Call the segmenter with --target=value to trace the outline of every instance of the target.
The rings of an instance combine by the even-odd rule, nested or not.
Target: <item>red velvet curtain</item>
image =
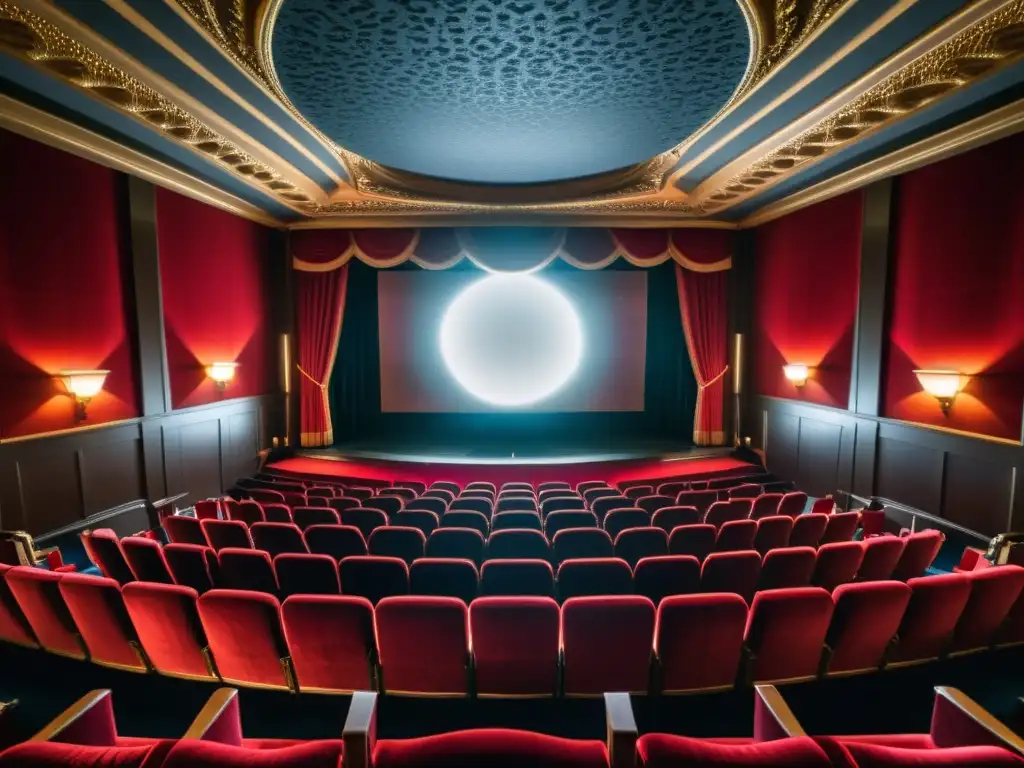
[[[725,374],[727,370],[727,310],[728,280],[726,271],[696,272],[676,265],[677,287],[683,326],[698,387],[693,438],[695,445],[721,445],[725,443],[724,423],[725,387]]]
[[[347,264],[337,269],[319,272],[295,270],[297,315],[298,361],[300,401],[300,442],[303,447],[312,447],[333,444],[333,432],[327,390],[327,385],[332,372],[343,320],[348,272]]]

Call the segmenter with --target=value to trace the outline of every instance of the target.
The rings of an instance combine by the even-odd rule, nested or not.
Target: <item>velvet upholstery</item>
[[[486,559],[533,559],[550,560],[551,554],[548,541],[540,531],[521,529],[512,529],[492,532],[488,538],[486,548]]]
[[[970,583],[970,595],[957,623],[950,651],[955,652],[985,648],[993,642],[996,633],[1008,615],[1010,610],[1024,592],[1024,567],[1013,565],[1003,565],[983,570],[970,572],[966,576]]]
[[[521,696],[553,696],[557,690],[559,653],[559,606],[553,599],[541,597],[480,597],[469,608],[470,630],[473,640],[476,688],[478,695]]]
[[[840,585],[833,593],[835,609],[826,637],[826,642],[832,650],[828,668],[830,674],[878,669],[881,664],[886,651],[895,636],[911,595],[911,588],[902,583],[893,581],[882,581]]]
[[[634,567],[634,590],[637,595],[645,596],[657,606],[663,598],[673,595],[694,594],[700,592],[700,582],[701,564],[695,557],[684,555],[668,555],[664,556],[642,558]]]
[[[778,514],[778,507],[783,495],[782,493],[763,493],[754,499],[750,515],[750,519],[755,520],[759,520],[764,517],[774,516]]]
[[[701,563],[715,549],[717,530],[714,525],[701,523],[702,524],[685,525],[674,528],[669,536],[669,551],[671,555],[688,555],[696,557]]]
[[[401,596],[382,599],[374,611],[383,689],[390,693],[445,695],[468,695],[469,617],[466,605],[456,598],[442,597]]]
[[[563,653],[563,684],[566,695],[600,695],[607,691],[618,691],[644,693],[648,690],[655,621],[655,606],[648,598],[640,596],[571,597],[561,608],[561,638]]]
[[[208,546],[206,536],[199,521],[195,518],[178,515],[170,515],[162,519],[162,526],[167,534],[168,540],[172,543],[188,544],[204,546]]]
[[[651,525],[664,529],[669,535],[677,527],[685,525],[697,524],[702,522],[702,517],[700,513],[695,507],[682,506],[674,505],[660,508],[652,515]]]
[[[641,559],[647,557],[668,556],[668,535],[660,528],[649,526],[645,527],[629,528],[619,533],[614,542],[614,556],[624,560],[633,569]]]
[[[122,585],[134,581],[135,577],[131,570],[122,550],[116,533],[109,529],[99,529],[89,532],[83,532],[82,537],[86,550],[96,559],[96,563],[103,575]]]
[[[401,559],[409,566],[416,559],[424,556],[425,550],[426,538],[422,531],[416,528],[392,525],[387,527],[375,529],[371,534],[368,542],[371,555],[386,557],[395,557]]]
[[[509,512],[500,512],[494,515],[491,519],[491,532],[510,529],[528,529],[541,531],[543,526],[540,514],[532,511],[513,511]]]
[[[592,512],[585,510],[568,511],[555,511],[546,516],[544,523],[544,531],[549,541],[553,541],[555,535],[562,530],[577,528],[596,528],[598,524],[596,516]]]
[[[864,557],[864,547],[862,542],[844,541],[823,544],[817,549],[815,568],[812,575],[811,584],[831,591],[840,585],[853,581],[860,567]]]
[[[762,590],[803,587],[810,585],[816,563],[816,551],[809,547],[786,547],[770,550],[764,555],[758,589]]]
[[[176,584],[190,587],[201,594],[213,588],[219,573],[219,565],[215,551],[207,546],[181,543],[172,543],[164,546],[163,551]]]
[[[489,519],[494,511],[494,502],[486,498],[472,498],[460,497],[451,503],[447,508],[446,512],[467,511],[479,512],[484,515]]]
[[[365,538],[360,530],[353,526],[335,525],[312,525],[303,532],[303,538],[310,553],[328,555],[339,561],[350,556],[364,556],[368,554],[368,548]]]
[[[326,740],[306,742],[276,749],[263,749],[222,744],[209,741],[191,740],[181,740],[174,745],[163,764],[163,768],[339,768],[343,751],[341,740]]]
[[[757,529],[753,544],[753,548],[763,555],[767,554],[770,550],[784,548],[790,545],[790,539],[794,524],[793,519],[784,515],[777,515],[760,518],[757,522]]]
[[[633,593],[633,575],[628,563],[618,558],[581,558],[564,561],[559,565],[556,576],[558,596],[560,600],[576,597],[604,595],[627,595]]]
[[[860,514],[856,512],[848,512],[846,513],[833,513],[829,515],[829,519],[824,533],[818,545],[837,542],[844,542],[852,540],[860,521]]]
[[[945,652],[961,615],[970,595],[971,583],[964,574],[945,574],[911,579],[907,583],[913,592],[898,631],[899,642],[889,657],[890,662],[908,662],[937,658]]]
[[[265,593],[269,595],[278,595],[279,590],[270,555],[260,550],[233,548],[225,548],[218,553],[218,559],[220,574],[217,584],[218,587],[234,590],[248,590]]]
[[[296,524],[285,523],[258,522],[251,525],[249,529],[255,549],[267,552],[272,558],[284,553],[308,553],[308,549],[303,537],[303,533]]]
[[[754,543],[758,530],[758,523],[748,519],[741,520],[731,520],[722,524],[717,533],[715,547],[715,552],[729,552],[749,550],[754,549]]]
[[[754,657],[750,670],[750,679],[756,682],[794,679],[814,676],[817,672],[827,631],[834,609],[832,596],[823,589],[812,587],[781,589],[759,592],[752,603],[745,633],[745,643]]]
[[[273,567],[281,597],[286,598],[293,595],[340,595],[340,587],[337,561],[329,555],[302,553],[286,553],[276,556],[273,560]]]
[[[634,508],[634,502],[626,496],[620,495],[615,496],[604,496],[596,499],[590,503],[591,510],[597,515],[599,522],[603,523],[608,514],[613,510]]]
[[[77,628],[59,589],[60,574],[28,566],[16,566],[6,572],[5,580],[39,643],[43,648],[69,656],[84,658],[85,654],[79,639]]]
[[[490,533],[490,516],[480,512],[469,510],[457,510],[446,512],[441,518],[441,528],[468,528],[478,531],[485,540]]]
[[[446,558],[467,559],[479,566],[483,561],[485,545],[485,535],[478,530],[471,528],[454,527],[446,528],[444,519],[442,519],[442,527],[432,533],[427,542],[426,556],[432,558]],[[446,518],[455,513],[447,513]]]
[[[555,563],[562,564],[569,560],[585,558],[591,559],[612,557],[614,549],[613,541],[606,531],[595,528],[562,529],[550,537],[552,542]]]
[[[192,587],[136,582],[121,589],[124,602],[141,644],[154,668],[163,674],[212,679],[203,651],[207,643],[197,609],[198,594]]]
[[[906,539],[890,535],[884,535],[868,538],[863,541],[864,557],[858,573],[858,579],[868,581],[883,580],[891,578],[906,545]]]
[[[214,589],[200,596],[198,603],[199,615],[219,672],[224,681],[265,687],[288,688],[288,683],[281,660],[288,654],[281,625],[281,609],[278,600],[273,596],[261,593],[226,589]]]
[[[792,768],[829,768],[832,764],[824,751],[811,738],[803,737],[751,743],[727,744],[675,735],[653,733],[642,736],[637,743],[638,764],[642,768],[701,768],[713,766],[768,766]]]
[[[173,584],[174,582],[161,545],[158,541],[142,536],[131,536],[121,539],[121,547],[128,565],[133,575],[136,580],[166,584]]]
[[[301,505],[292,507],[292,516],[296,525],[303,531],[313,525],[338,524],[343,523],[352,525],[353,523],[345,520],[346,514],[355,508],[348,508],[340,512],[332,507],[323,507]]]
[[[141,671],[146,670],[146,665],[133,646],[138,640],[135,629],[125,607],[119,585],[114,579],[76,573],[67,573],[62,575],[58,586],[70,613],[89,651],[91,659],[96,662],[130,668]]]
[[[6,581],[7,574],[13,566],[0,563],[0,640],[26,646],[33,647],[37,645],[36,641],[29,623]]]
[[[393,523],[397,526],[414,528],[422,532],[425,538],[440,526],[440,519],[438,515],[431,511],[405,508],[399,512],[394,516]]]
[[[703,562],[701,574],[701,591],[705,593],[720,593],[727,592],[736,594],[749,604],[756,591],[762,568],[762,559],[757,552],[748,550],[739,552],[718,552],[710,554]]]
[[[561,495],[555,495],[546,497],[541,499],[541,510],[542,516],[546,518],[551,512],[558,510],[568,511],[575,510],[586,510],[586,504],[582,498],[567,491]]]
[[[372,689],[373,685],[369,665],[375,654],[375,643],[373,606],[365,598],[333,595],[294,595],[285,600],[281,608],[284,634],[300,691],[313,689],[322,691],[347,692]]]
[[[710,594],[671,596],[664,598],[657,607],[654,647],[658,660],[660,687],[663,692],[677,692],[731,687],[736,679],[740,662],[748,610],[746,602],[736,594],[716,593]]]
[[[820,513],[807,513],[799,516],[793,521],[793,527],[789,539],[789,546],[808,546],[817,548],[827,526],[828,522],[828,516]]]
[[[529,559],[497,560],[485,562],[480,571],[480,596],[533,596],[553,598],[555,594],[554,573],[549,562],[543,560]]]
[[[892,574],[892,578],[903,581],[923,576],[938,554],[945,538],[944,534],[936,530],[926,530],[911,534],[906,537],[906,545],[898,562]]]
[[[200,523],[207,540],[208,545],[219,554],[221,550],[226,548],[239,549],[253,549],[253,543],[248,531],[248,527],[245,523],[235,520],[203,519]]]
[[[382,510],[362,507],[345,509],[340,514],[340,523],[349,526],[353,526],[359,529],[368,542],[375,529],[387,527],[388,523],[387,515]]]
[[[343,594],[365,597],[375,605],[381,600],[387,597],[409,595],[409,574],[408,567],[404,561],[398,558],[370,556],[351,556],[341,560],[339,564],[339,575]]]
[[[414,739],[398,740],[378,740],[373,751],[373,764],[375,768],[449,768],[453,766],[479,766],[487,768],[519,768],[523,766],[536,766],[546,768],[608,768],[608,755],[605,745],[599,741],[572,740],[537,733],[499,729],[481,729],[454,732]]]
[[[0,754],[0,767],[7,768],[162,768],[168,764],[164,758],[174,742],[164,741],[146,745],[104,746],[69,744],[57,742],[30,742],[14,746]]]
[[[255,501],[245,501],[225,500],[224,506],[228,519],[233,520],[238,520],[252,526],[254,523],[266,521],[266,515],[260,503]]]
[[[779,503],[777,514],[795,518],[803,513],[806,507],[808,497],[806,493],[798,491],[793,491],[785,493]]]
[[[479,573],[473,561],[466,559],[444,558],[422,558],[413,563],[410,569],[410,589],[413,595],[455,597],[468,604],[479,595]]]

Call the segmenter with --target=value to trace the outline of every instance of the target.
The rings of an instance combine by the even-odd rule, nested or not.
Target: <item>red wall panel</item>
[[[266,394],[276,386],[268,320],[269,294],[266,275],[268,232],[263,226],[158,187],[156,196],[158,241],[169,376],[173,406],[179,408],[199,405],[229,398]],[[212,362],[238,362],[234,379],[221,394],[204,370]]]
[[[132,346],[127,330],[123,278],[127,255],[123,234],[125,206],[114,171],[11,133],[0,131],[0,154],[4,159],[4,173],[13,183],[4,185],[0,216],[0,435],[5,438],[74,427],[72,399],[52,374],[67,368],[110,369],[104,389],[88,406],[87,426],[139,415]]]
[[[894,228],[894,275],[884,397],[884,416],[1012,439],[1020,438],[1024,395],[1024,192],[1018,183],[1024,171],[1024,135],[1017,135],[904,175],[899,182]],[[946,418],[934,399],[923,392],[912,370],[918,368],[954,369],[973,376]]]
[[[853,330],[856,314],[863,193],[857,191],[811,206],[756,228],[756,314],[754,334],[755,388],[759,394],[796,399],[843,408],[847,407],[851,372]],[[784,377],[782,367],[788,363],[804,363],[813,368],[805,387],[797,388]]]

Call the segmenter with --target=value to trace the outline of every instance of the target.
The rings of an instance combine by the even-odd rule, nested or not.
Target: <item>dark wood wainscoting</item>
[[[239,477],[253,473],[258,465],[258,451],[270,447],[273,435],[284,435],[282,399],[278,394],[259,397],[241,398],[110,425],[0,443],[0,528],[25,530],[36,536],[80,521],[93,514],[142,498],[154,500],[186,491],[191,501],[220,493]]]
[[[763,396],[754,397],[745,432],[766,452],[768,468],[779,476],[791,479],[813,496],[844,490],[865,496],[884,496],[991,536],[1008,530],[1024,530],[1024,447],[1018,444],[976,437],[875,417],[856,415],[848,411]]]

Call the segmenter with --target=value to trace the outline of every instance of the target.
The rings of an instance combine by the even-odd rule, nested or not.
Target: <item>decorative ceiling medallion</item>
[[[37,67],[162,133],[168,138],[184,145],[253,186],[270,194],[297,211],[307,212],[311,199],[275,170],[262,163],[212,130],[192,115],[169,101],[135,78],[116,67],[44,19],[5,0],[0,0],[0,49]]]

